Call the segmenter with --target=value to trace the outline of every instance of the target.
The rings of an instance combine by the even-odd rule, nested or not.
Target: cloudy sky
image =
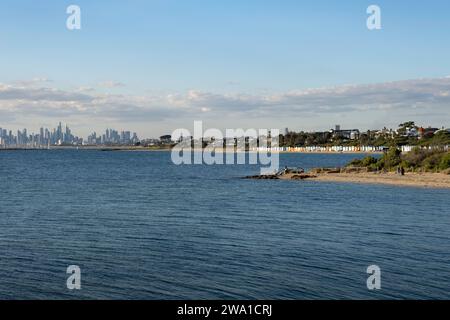
[[[450,36],[450,3],[446,1],[378,1],[350,0],[343,4],[336,1],[265,0],[227,1],[198,0],[104,1],[1,0],[0,9],[0,127],[16,130],[25,127],[35,131],[41,126],[55,127],[58,122],[68,123],[76,133],[85,136],[92,131],[102,131],[108,127],[137,131],[140,136],[158,136],[181,127],[191,128],[194,120],[204,120],[205,126],[221,128],[290,128],[296,130],[327,130],[336,124],[364,129],[395,126],[402,121],[413,120],[427,126],[450,126],[450,44],[447,40]],[[366,8],[375,2],[382,9],[382,30],[369,31],[366,26]],[[81,6],[81,30],[69,31],[66,27],[66,9],[71,3]]]

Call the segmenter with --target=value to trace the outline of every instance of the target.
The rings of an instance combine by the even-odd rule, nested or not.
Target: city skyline
[[[99,131],[94,131],[86,138],[80,137],[74,134],[67,124],[63,125],[61,121],[56,128],[50,129],[46,127],[41,127],[37,134],[25,128],[14,131],[10,129],[0,127],[0,146],[24,146],[37,147],[61,145],[96,145],[115,144],[132,145],[138,143],[140,140],[135,132],[125,130],[119,131],[109,128],[105,130],[103,134]]]
[[[171,137],[172,131],[156,137],[145,136],[140,139],[136,132],[128,130],[117,130],[109,128],[103,130],[94,130],[86,137],[79,136],[70,128],[68,124],[60,121],[57,127],[52,129],[48,127],[42,126],[36,132],[27,128],[17,129],[5,128],[0,125],[0,146],[6,147],[15,146],[43,147],[47,146],[106,145],[134,145],[143,141],[149,141],[154,142],[163,138],[166,140]],[[286,127],[284,129],[278,128],[266,128],[267,130],[276,129],[285,136],[291,133],[298,133],[302,132],[307,133],[340,132],[344,135],[348,135],[347,139],[352,140],[361,133],[368,132],[379,132],[388,133],[396,132],[397,128],[384,126],[379,128],[374,128],[367,130],[363,130],[355,126],[346,128],[337,123],[333,128],[322,130],[307,131],[299,129],[299,130]],[[414,128],[426,129],[433,129],[433,133],[439,130],[445,130],[450,132],[450,128],[444,125],[438,126],[424,125],[420,123],[415,123],[413,127],[409,128],[411,132],[417,135],[419,131]],[[405,126],[404,122],[398,126]],[[241,128],[245,130],[252,128]],[[204,128],[205,131],[210,128]]]

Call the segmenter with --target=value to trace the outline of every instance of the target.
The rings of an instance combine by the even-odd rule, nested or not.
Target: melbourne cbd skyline
[[[94,131],[101,132],[109,128],[134,130],[141,137],[157,137],[179,128],[192,129],[194,120],[203,120],[205,127],[228,128],[286,128],[308,131],[328,130],[336,124],[349,128],[357,127],[362,130],[396,126],[402,122],[411,120],[426,126],[448,127],[450,116],[450,45],[447,41],[449,2],[436,0],[422,3],[382,1],[319,1],[313,4],[302,1],[228,1],[224,3],[209,1],[135,1],[132,6],[118,2],[108,3],[85,1],[17,1],[7,0],[0,4],[1,69],[0,80],[0,127],[16,130],[24,128],[37,133],[41,127],[53,128],[60,121],[67,124],[83,138]],[[382,30],[368,30],[366,8],[375,2],[381,9]],[[66,7],[76,3],[81,9],[81,30],[68,30]]]

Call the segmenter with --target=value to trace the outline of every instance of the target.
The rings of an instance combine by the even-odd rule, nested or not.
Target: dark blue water
[[[71,151],[0,151],[0,299],[42,299],[92,298],[122,299],[363,299],[450,298],[450,190],[316,182],[242,180],[242,176],[259,173],[258,167],[237,165],[197,166],[176,166],[171,164],[169,152],[111,152]],[[355,155],[321,155],[281,154],[281,165],[310,167],[343,165]],[[66,287],[66,267],[74,264],[80,266],[82,274],[82,290],[70,292]],[[382,290],[375,292],[366,288],[366,267],[373,264],[380,266],[382,274]]]

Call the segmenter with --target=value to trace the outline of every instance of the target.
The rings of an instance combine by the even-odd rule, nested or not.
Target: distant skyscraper
[[[65,125],[64,130],[61,122],[59,122],[58,126],[50,131],[48,128],[41,127],[37,134],[33,133],[29,134],[26,128],[17,131],[17,135],[14,135],[10,129],[9,132],[5,129],[0,128],[0,145],[3,147],[15,146],[22,147],[28,147],[32,148],[37,147],[48,147],[52,145],[83,145],[84,143],[83,139],[74,135],[68,125]],[[91,145],[110,144],[117,144],[126,145],[135,144],[140,141],[135,132],[131,136],[131,132],[126,130],[119,132],[112,129],[107,129],[105,134],[97,135],[95,132],[88,136],[87,143]]]

